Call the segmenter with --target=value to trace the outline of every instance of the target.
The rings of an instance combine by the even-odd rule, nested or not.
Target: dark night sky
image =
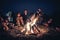
[[[60,19],[59,20],[60,14],[59,16],[60,12],[60,1],[56,0],[0,0],[0,13],[4,14],[11,10],[11,11],[18,12],[18,11],[23,12],[24,9],[28,9],[29,12],[34,12],[39,8],[41,8],[44,14],[46,14],[50,16],[51,16],[56,19],[56,21],[59,21]],[[58,23],[59,23],[60,22],[58,22]]]

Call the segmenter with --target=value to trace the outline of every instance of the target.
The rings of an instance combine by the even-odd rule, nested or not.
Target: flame
[[[36,33],[42,33],[43,34],[47,32],[47,29],[43,28],[41,28],[37,26],[37,28],[33,26],[37,24],[36,23],[38,20],[39,16],[35,16],[35,13],[29,20],[31,21],[27,21],[25,25],[24,24],[24,28],[20,31],[23,32],[25,31],[25,34],[28,35],[32,33],[38,34]],[[32,28],[33,28],[33,29],[32,30]],[[38,30],[39,30],[39,31],[38,32]]]
[[[30,19],[32,21],[35,17],[35,13]]]
[[[26,34],[34,33],[32,29],[32,25],[33,27],[36,23],[38,19],[38,17],[35,18],[35,14],[29,19],[32,21],[28,22],[27,21],[26,27],[25,25],[27,32],[26,30]]]
[[[36,17],[36,18],[32,20],[31,25],[31,26],[35,25],[36,21],[37,23],[38,17]]]
[[[26,27],[26,33],[24,34],[28,34],[30,30],[30,24],[31,23],[27,22]]]

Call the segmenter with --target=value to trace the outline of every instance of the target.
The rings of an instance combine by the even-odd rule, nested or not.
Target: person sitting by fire
[[[36,22],[40,25],[42,25],[43,19],[43,14],[41,10],[42,9],[38,9],[36,14],[38,14],[36,15],[40,18],[38,18],[38,22]]]
[[[17,14],[16,23],[19,27],[20,26],[24,25],[23,18],[20,13]]]
[[[13,22],[12,12],[10,10],[6,15],[7,18],[9,22]]]
[[[8,20],[5,20],[2,22],[3,28],[6,32],[7,31],[9,30],[9,26],[8,28],[9,23]]]
[[[14,24],[9,22],[7,19],[2,22],[3,28],[5,31],[9,31],[7,30],[12,29],[14,28]]]
[[[52,19],[50,19],[42,25],[46,26],[45,27],[51,26],[49,25],[52,23]]]
[[[22,14],[24,22],[25,25],[26,23],[27,18],[28,20],[28,11],[29,10],[25,9],[23,14]]]

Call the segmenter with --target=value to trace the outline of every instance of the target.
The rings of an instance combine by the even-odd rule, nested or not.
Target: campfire
[[[49,26],[46,23],[45,25],[42,25],[38,23],[40,22],[40,16],[41,16],[41,14],[38,15],[38,14],[36,15],[36,14],[34,14],[28,18],[26,19],[25,25],[24,22],[22,20],[20,20],[22,17],[20,17],[20,14],[17,15],[19,17],[17,17],[17,22],[16,23],[17,25],[15,25],[13,23],[10,23],[6,20],[6,22],[3,22],[3,25],[5,27],[5,30],[9,32],[10,35],[12,35],[12,36],[21,36],[22,35],[23,36],[23,35],[26,36],[28,35],[31,36],[31,35],[34,35],[34,36],[40,36],[46,34],[49,30],[48,27],[46,27],[46,26]],[[20,21],[22,21],[20,25]],[[8,26],[8,24],[10,25]],[[50,23],[50,21],[49,22]],[[9,27],[10,26],[10,28]],[[22,25],[23,24],[23,25]],[[45,25],[46,25],[46,26]]]
[[[56,35],[54,33],[58,34],[55,32],[58,31],[59,33],[59,29],[57,27],[56,30],[49,25],[52,23],[52,19],[51,18],[49,19],[45,19],[44,14],[41,13],[43,12],[38,12],[37,10],[37,13],[33,13],[32,15],[27,15],[25,14],[21,15],[21,13],[19,13],[15,16],[18,16],[15,18],[11,17],[10,11],[8,14],[9,14],[6,19],[4,19],[1,17],[0,19],[2,24],[1,25],[1,26],[3,29],[6,34],[7,32],[7,37],[11,37],[20,39],[24,39],[24,38],[28,39],[32,38],[30,39],[38,39],[43,37],[44,39],[45,36],[54,35],[52,34]],[[17,20],[12,20],[15,19]],[[25,10],[25,12],[26,12],[26,11]],[[47,22],[47,20],[48,20],[48,21]]]
[[[35,16],[35,13],[32,17],[31,16],[29,20],[28,18],[26,24],[22,27],[20,27],[21,34],[22,33],[24,33],[24,35],[29,35],[29,36],[34,34],[38,36],[45,34],[48,32],[48,28],[45,27],[41,25],[38,25],[37,23],[39,16]]]

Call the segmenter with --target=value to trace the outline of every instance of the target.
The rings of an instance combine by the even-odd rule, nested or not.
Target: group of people
[[[16,20],[13,20],[13,16],[12,18],[10,13],[9,16],[8,15],[6,19],[3,19],[1,16],[0,18],[1,22],[0,20],[2,27],[3,25],[3,29],[6,31],[10,30],[10,29],[21,30],[22,30],[23,26],[25,25],[28,20],[29,19],[30,21],[29,17],[30,19],[31,15],[28,15],[28,11],[29,10],[25,9],[23,14],[22,15],[19,11],[16,16],[18,16],[14,19]],[[37,23],[37,24],[42,25],[44,25],[46,27],[50,26],[49,25],[52,21],[52,19],[50,19],[46,22],[44,22],[44,19],[43,14],[40,8],[39,10],[38,8],[37,12],[32,14],[32,15],[35,14],[35,16],[39,16]],[[12,22],[15,21],[15,23]],[[21,26],[22,26],[22,27],[21,28]],[[20,29],[19,28],[20,26]]]

